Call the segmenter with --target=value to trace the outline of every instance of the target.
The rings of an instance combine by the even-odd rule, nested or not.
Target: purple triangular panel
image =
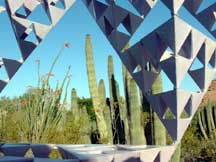
[[[113,6],[112,4],[106,12],[105,15],[106,17],[115,29],[117,29],[117,27],[121,24],[124,19],[128,14],[128,11],[122,8],[117,6],[118,5],[113,4]]]
[[[177,129],[178,125],[177,127],[178,122],[177,124],[177,119],[161,119],[162,122],[170,135],[174,141],[177,141],[178,139],[177,131],[178,133]]]
[[[148,57],[146,57],[146,50],[142,47],[140,43],[135,44],[133,47],[132,47],[125,52],[127,53],[122,54],[123,56],[128,53],[132,56],[133,56],[133,57],[136,61],[136,63],[144,67],[146,66],[148,59]]]
[[[167,47],[166,43],[163,42],[158,35],[154,32],[151,33],[141,40],[140,43],[144,48],[146,52],[145,53],[141,53],[151,60],[151,63],[156,67],[157,67],[159,62],[160,62],[161,57],[167,48]],[[157,46],[157,48],[154,47]]]
[[[130,51],[125,52],[127,53],[121,54],[119,56],[126,67],[130,73],[134,73],[133,72],[137,66],[138,64],[136,61],[136,60],[132,55],[130,52]]]
[[[160,108],[161,118],[162,118],[167,110],[168,106],[167,105],[162,98],[163,97],[160,97],[160,101],[159,102]]]
[[[211,58],[209,62],[213,68],[216,68],[216,49],[215,51]]]
[[[178,54],[181,56],[182,56],[188,59],[191,59],[193,55],[192,52],[193,47],[192,46],[192,32],[191,32],[186,39],[180,50]]]
[[[18,22],[14,19],[13,22],[14,26],[16,30],[17,37],[20,39],[21,37],[22,39],[24,35],[25,37],[25,31],[27,30],[27,26],[25,26],[22,24]]]
[[[140,14],[140,15],[144,16],[148,16],[147,15],[151,9],[151,7],[148,3],[148,2],[144,0],[145,1],[135,0],[130,0],[130,2],[134,7]]]
[[[192,78],[201,90],[203,90],[205,85],[203,84],[205,84],[204,80],[205,76],[205,69],[203,68],[201,68],[196,70],[190,71],[188,72]]]
[[[177,86],[176,75],[177,77],[176,70],[176,66],[175,57],[171,57],[161,62],[160,64],[163,70],[166,74],[175,87]]]
[[[187,103],[184,109],[186,113],[190,116],[192,115],[192,98],[191,96]]]
[[[95,11],[95,16],[97,20],[101,17],[108,7],[108,6],[98,1],[94,1]]]
[[[0,93],[2,91],[7,84],[8,83],[2,80],[0,80]]]
[[[175,51],[175,45],[174,30],[174,21],[175,20],[171,19],[169,20],[158,28],[156,31],[156,32],[160,38],[160,39],[164,41],[167,45],[168,46],[174,51]]]
[[[213,4],[207,8],[198,13],[197,16],[196,16],[199,21],[200,21],[210,32],[215,22],[215,17],[213,12],[214,12],[216,7],[216,3]]]
[[[119,52],[123,50],[123,49],[129,41],[130,38],[131,37],[121,32],[115,31],[113,31],[108,38],[115,49]]]
[[[104,17],[102,21],[103,21],[103,25],[101,24],[102,25],[101,28],[105,28],[103,30],[106,36],[109,36],[112,32],[114,29],[114,28],[106,17]]]
[[[177,118],[179,118],[185,107],[191,95],[192,94],[186,91],[180,90],[173,90],[171,91],[162,93],[161,96],[162,99],[165,103],[170,109]]]
[[[160,108],[161,110],[160,105],[160,94],[155,94],[157,95],[147,95],[146,97],[151,106],[151,107],[153,110],[153,111],[157,113],[160,118],[164,117],[163,116],[163,113],[162,115]]]
[[[161,162],[160,157],[160,152],[156,157],[153,162]]]
[[[142,23],[143,19],[133,14],[129,13],[126,17],[122,22],[122,23],[127,30],[131,35],[135,32],[140,25]]]
[[[185,0],[184,5],[190,13],[195,14],[199,8],[201,4],[203,1],[204,0]]]
[[[34,43],[26,41],[22,41],[18,42],[20,43],[20,48],[22,52],[22,56],[23,60],[26,60],[28,57],[36,47],[36,45]]]
[[[4,58],[2,59],[6,70],[8,75],[9,79],[11,79],[17,71],[22,64],[23,63],[21,63],[16,60],[13,60]]]

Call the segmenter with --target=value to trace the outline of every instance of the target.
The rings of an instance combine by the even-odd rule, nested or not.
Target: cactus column
[[[130,91],[129,95],[130,99],[129,113],[129,117],[130,135],[130,144],[135,145],[142,145],[146,144],[146,140],[144,136],[144,130],[141,124],[141,109],[139,105],[139,101],[137,88],[136,83],[132,78],[130,81]]]
[[[101,79],[99,83],[98,90],[99,95],[100,93],[100,105],[101,105],[103,109],[104,119],[105,119],[108,133],[108,140],[109,144],[112,144],[113,142],[113,137],[112,126],[111,113],[110,108],[106,103],[106,92],[105,88],[104,81]]]
[[[77,96],[76,89],[73,88],[71,92],[71,109],[73,114],[76,121],[79,119],[80,115],[78,104],[78,100]]]
[[[110,99],[111,97],[110,103],[112,112],[113,120],[112,118],[114,131],[114,143],[119,143],[124,144],[125,142],[124,131],[123,124],[121,120],[120,109],[120,104],[119,102],[120,98],[119,93],[118,84],[115,79],[114,73],[114,69],[113,60],[112,56],[109,56],[108,59],[108,74],[110,90]]]
[[[100,135],[100,140],[104,142],[108,139],[108,136],[106,124],[105,119],[104,121],[103,111],[100,104],[100,100],[99,98],[97,85],[96,81],[96,77],[95,73],[93,55],[92,50],[91,39],[90,35],[87,35],[86,38],[86,44],[85,48],[86,56],[86,62],[88,77],[89,86],[90,90],[90,94],[92,98],[93,106],[96,117],[97,124]]]
[[[154,133],[154,141],[155,145],[166,145],[166,130],[164,126],[160,120],[157,114],[154,111],[153,116],[153,125],[154,129],[153,127]],[[154,83],[152,87],[152,94],[162,93],[161,92],[163,91],[161,75],[160,74]],[[153,68],[152,71],[155,71]]]

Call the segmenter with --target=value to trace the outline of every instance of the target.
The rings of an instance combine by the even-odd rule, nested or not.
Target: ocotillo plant
[[[106,103],[106,92],[105,88],[104,81],[101,79],[99,83],[98,90],[99,95],[100,93],[100,104],[103,109],[104,119],[105,119],[108,133],[108,140],[109,144],[112,144],[113,142],[113,138],[112,123],[111,113],[110,108]]]
[[[103,113],[103,109],[101,108],[97,85],[95,71],[94,67],[94,63],[92,49],[91,39],[90,35],[87,35],[86,38],[85,52],[86,54],[86,61],[88,77],[89,86],[90,94],[92,99],[94,111],[95,112],[98,129],[100,134],[100,138],[101,142],[107,142],[108,138],[107,127],[106,128],[106,123],[104,119]]]
[[[56,88],[53,90],[49,83],[50,77],[54,75],[52,73],[55,65],[63,50],[65,47],[64,45],[59,53],[56,57],[47,75],[43,76],[38,75],[38,83],[38,87],[32,88],[20,99],[21,104],[20,102],[21,110],[24,112],[19,114],[22,116],[19,121],[19,127],[21,135],[23,138],[23,142],[29,142],[33,143],[48,142],[55,136],[55,132],[59,127],[60,122],[62,118],[62,109],[64,105],[61,105],[62,92],[65,86],[66,82],[69,82],[70,80],[68,77],[70,72],[70,68],[69,68],[61,85],[57,84]],[[40,63],[38,60],[38,74],[39,74]]]

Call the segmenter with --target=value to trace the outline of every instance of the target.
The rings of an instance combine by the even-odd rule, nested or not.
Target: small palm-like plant
[[[55,132],[59,130],[62,121],[65,105],[60,103],[63,97],[63,90],[68,87],[70,80],[69,74],[70,72],[70,66],[61,84],[57,83],[55,88],[52,89],[49,82],[51,77],[53,76],[52,72],[56,63],[63,51],[65,47],[69,47],[65,43],[56,57],[50,69],[48,74],[40,76],[40,61],[37,61],[38,67],[38,84],[36,88],[31,87],[28,91],[24,96],[20,98],[20,108],[18,122],[19,124],[20,134],[22,141],[34,143],[51,142],[54,137],[55,139]]]

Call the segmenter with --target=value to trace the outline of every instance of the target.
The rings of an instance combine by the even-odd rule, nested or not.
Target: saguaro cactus
[[[101,141],[106,142],[107,138],[108,140],[108,135],[107,130],[106,123],[104,119],[103,113],[103,109],[100,106],[100,101],[98,93],[97,85],[96,81],[96,77],[95,73],[93,55],[92,50],[91,39],[90,35],[87,35],[86,38],[86,44],[85,48],[86,58],[86,63],[88,76],[88,80],[90,92],[91,97],[92,97],[94,112],[95,112],[97,124],[100,135],[100,137]]]
[[[139,105],[139,100],[137,88],[135,81],[132,78],[130,81],[130,89],[129,87],[130,92],[129,95],[130,99],[129,114],[129,118],[130,136],[130,144],[135,145],[139,145],[146,144],[146,140],[144,136],[144,130],[142,126],[141,125],[141,109]]]

